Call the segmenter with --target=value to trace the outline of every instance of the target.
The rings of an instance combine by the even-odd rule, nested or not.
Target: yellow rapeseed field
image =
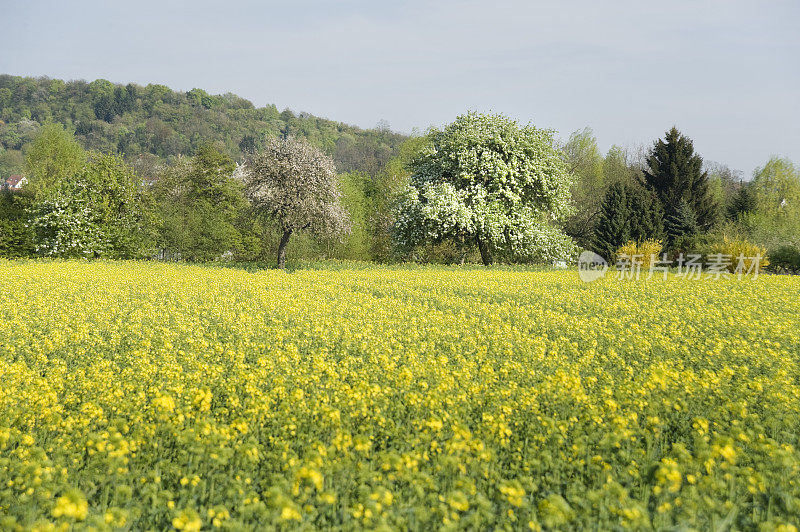
[[[610,278],[584,285],[575,271],[545,272],[443,268],[358,268],[248,272],[240,269],[142,263],[1,262],[0,279],[0,530],[163,529],[378,528],[427,530],[443,528],[552,529],[740,529],[793,530],[800,518],[800,277],[762,276],[757,279],[620,281]]]

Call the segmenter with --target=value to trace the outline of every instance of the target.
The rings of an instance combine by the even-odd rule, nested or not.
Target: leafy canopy
[[[87,155],[72,133],[59,124],[49,123],[43,126],[27,150],[25,157],[25,169],[28,180],[28,187],[37,194],[45,194],[58,185],[60,180],[70,177],[81,169],[87,161]]]
[[[307,230],[314,233],[331,234],[346,232],[349,224],[347,215],[341,204],[341,196],[333,160],[304,140],[293,138],[274,138],[268,140],[265,147],[252,155],[245,165],[241,176],[245,184],[245,192],[252,205],[262,214],[279,222],[283,230]]]
[[[470,113],[461,116],[443,130],[432,130],[425,143],[410,163],[411,175],[409,186],[401,198],[396,226],[396,234],[399,244],[408,249],[425,242],[451,240],[464,247],[478,243],[484,264],[490,264],[495,254],[507,259],[543,261],[564,258],[572,252],[573,244],[555,224],[563,219],[570,211],[570,188],[572,180],[560,152],[556,149],[551,132],[530,126],[521,126],[511,119],[501,115]]]
[[[55,183],[31,210],[31,224],[37,253],[48,256],[65,257],[97,257],[120,258],[141,257],[149,248],[147,211],[144,193],[132,169],[117,156],[109,154],[94,154],[89,162],[76,173]]]
[[[407,137],[384,128],[364,129],[324,119],[305,113],[280,112],[274,105],[257,108],[250,102],[233,94],[211,95],[199,88],[184,92],[173,91],[162,85],[118,85],[102,79],[89,82],[79,80],[66,82],[47,78],[29,78],[0,74],[0,147],[15,154],[26,147],[41,124],[53,122],[75,127],[77,139],[84,148],[102,152],[117,151],[132,159],[141,155],[153,155],[162,163],[178,155],[193,156],[203,144],[212,143],[235,159],[262,146],[262,139],[278,135],[302,137],[332,156],[341,171],[361,171],[376,175]],[[22,168],[14,166],[4,173],[20,173]],[[0,159],[0,171],[12,162]]]
[[[292,234],[297,231],[307,231],[311,233],[331,236],[350,232],[350,216],[341,201],[341,194],[333,160],[305,140],[289,137],[268,139],[264,148],[252,154],[239,174],[245,185],[245,193],[251,204],[259,214],[278,223],[283,234],[278,249],[277,267],[285,268],[286,247]]]
[[[606,183],[604,176],[604,159],[600,152],[592,130],[588,127],[581,130],[573,132],[563,147],[562,152],[569,171],[574,177],[571,189],[572,200],[576,207],[571,215],[566,219],[565,232],[583,247],[589,247]]]
[[[247,206],[241,183],[233,178],[236,165],[230,157],[209,145],[203,145],[191,159],[181,158],[164,171],[154,190],[158,208],[160,246],[166,256],[179,257],[185,260],[213,260],[221,258],[226,252],[240,252],[243,246],[242,236],[238,226],[239,219]]]

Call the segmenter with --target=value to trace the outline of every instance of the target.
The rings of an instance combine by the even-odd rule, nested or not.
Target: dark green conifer
[[[594,238],[594,248],[596,252],[607,259],[612,259],[615,252],[625,243],[632,240],[639,242],[649,239],[658,239],[662,237],[663,231],[663,213],[658,201],[651,192],[634,182],[618,182],[611,185],[607,190],[603,200]]]
[[[684,201],[693,212],[696,223],[696,232],[709,229],[717,222],[718,208],[709,190],[708,174],[702,170],[703,162],[701,157],[694,152],[692,141],[673,127],[666,135],[664,140],[657,140],[647,160],[648,168],[644,170],[644,183],[658,196],[667,217],[686,216],[687,212],[676,212]]]

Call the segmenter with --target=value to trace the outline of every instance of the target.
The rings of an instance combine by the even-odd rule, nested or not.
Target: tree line
[[[607,259],[612,259],[619,248],[628,242],[661,241],[665,252],[673,258],[680,253],[704,253],[726,249],[721,243],[749,242],[767,252],[777,270],[800,271],[800,169],[789,159],[773,156],[748,179],[724,165],[705,162],[695,150],[692,141],[673,127],[648,150],[633,152],[614,146],[602,157],[590,129],[575,132],[565,144],[563,151],[574,177],[572,192],[576,209],[566,223],[566,230],[581,247],[595,251]]]
[[[669,255],[720,248],[720,242],[750,242],[766,249],[785,270],[800,270],[800,171],[787,159],[773,158],[748,181],[725,166],[704,162],[689,139],[674,127],[648,149],[635,152],[614,146],[603,156],[590,129],[575,132],[564,144],[551,131],[520,124],[504,116],[470,112],[441,129],[431,129],[424,135],[404,139],[373,171],[342,171],[335,157],[307,136],[278,131],[243,133],[248,139],[233,156],[225,143],[211,138],[197,144],[190,155],[174,154],[146,167],[136,164],[141,153],[86,148],[86,138],[68,125],[46,121],[26,143],[21,167],[29,181],[22,192],[5,192],[0,200],[0,253],[6,256],[108,257],[200,261],[224,260],[273,262],[284,267],[287,248],[295,258],[328,258],[381,261],[546,263],[573,260],[581,249],[591,249],[612,261],[623,245],[657,241]],[[141,104],[138,91],[116,86],[104,102],[123,113]],[[205,110],[216,107],[203,91],[191,91],[182,96]]]
[[[119,154],[84,150],[74,135],[59,124],[50,123],[43,126],[26,151],[24,170],[29,182],[19,192],[6,189],[0,195],[0,255],[8,257],[40,256],[129,259],[271,261],[280,243],[283,265],[289,236],[295,232],[293,247],[297,257],[363,260],[388,258],[386,240],[372,234],[371,219],[386,215],[380,210],[390,205],[378,197],[384,193],[383,180],[360,173],[336,173],[333,159],[303,138],[273,137],[239,163],[212,144],[201,145],[192,157],[177,156],[145,179]]]

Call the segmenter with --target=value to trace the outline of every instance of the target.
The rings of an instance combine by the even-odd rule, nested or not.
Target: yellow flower
[[[449,495],[447,499],[447,503],[454,509],[463,512],[468,510],[470,505],[465,494],[459,491],[455,491]]]
[[[508,483],[505,483],[499,487],[500,491],[513,506],[521,506],[523,503],[523,498],[525,495],[525,490],[516,482],[512,482]]]
[[[0,338],[0,493],[1,522],[25,528],[140,527],[167,519],[177,528],[297,528],[307,516],[316,528],[439,527],[576,529],[590,521],[597,529],[645,529],[669,524],[672,513],[698,517],[687,526],[704,527],[703,515],[735,515],[732,528],[789,527],[798,521],[797,507],[769,503],[768,493],[796,494],[800,454],[795,423],[800,415],[800,367],[792,362],[800,344],[799,275],[696,282],[670,275],[641,283],[603,279],[584,285],[574,271],[531,271],[531,267],[384,267],[338,263],[292,273],[152,262],[0,261],[0,303],[6,328]],[[423,493],[441,493],[431,513],[411,511]],[[63,488],[71,483],[93,492],[90,498]],[[730,512],[743,499],[753,511]],[[203,515],[183,508],[196,500]]]
[[[308,467],[303,466],[299,469],[296,475],[297,482],[304,480],[308,480],[318,491],[322,491],[324,480],[324,476],[320,472],[315,469]]]
[[[194,406],[196,407],[201,411],[209,411],[213,397],[212,393],[208,390],[198,390],[195,395],[193,402]]]
[[[68,517],[80,521],[85,520],[88,514],[88,504],[82,493],[76,490],[70,490],[57,499],[56,505],[52,511],[52,515],[57,518],[62,517]]]
[[[154,399],[153,403],[157,408],[166,412],[173,412],[176,406],[175,402],[173,398],[167,395],[159,395]]]
[[[716,445],[715,449],[723,458],[729,462],[734,462],[736,454],[734,447],[730,443],[721,447],[717,446]]]
[[[281,508],[280,518],[283,520],[293,520],[300,521],[302,518],[300,513],[295,507],[286,505]]]
[[[108,525],[119,528],[124,527],[127,521],[128,512],[125,510],[117,508],[110,508],[105,512],[104,517],[104,522]]]
[[[172,521],[173,527],[178,530],[183,530],[187,532],[195,532],[201,530],[202,522],[196,511],[187,509],[188,510],[182,510]]]

